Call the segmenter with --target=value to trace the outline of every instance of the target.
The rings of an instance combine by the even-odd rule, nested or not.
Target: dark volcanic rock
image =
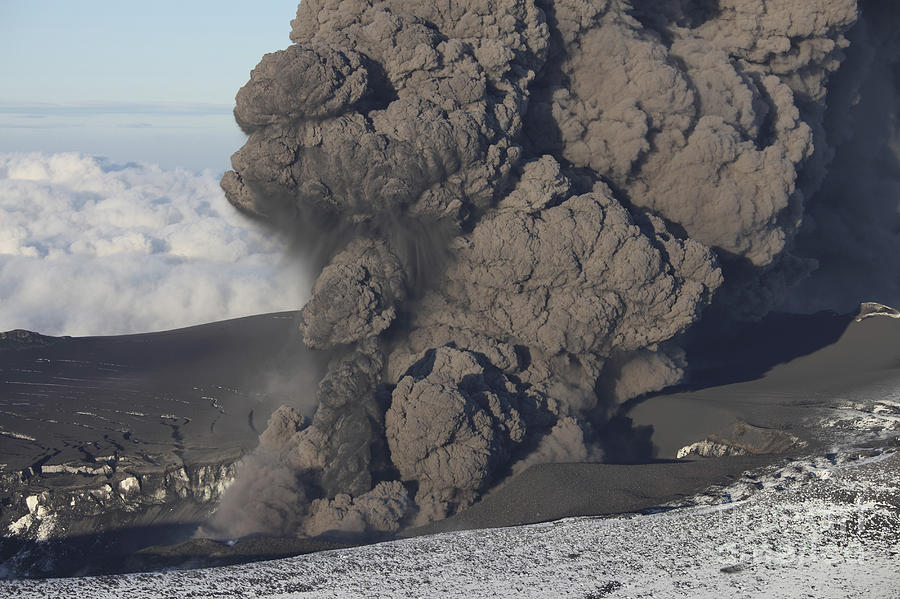
[[[248,318],[160,333],[114,337],[55,339],[24,332],[5,333],[4,342],[14,339],[16,349],[0,352],[0,526],[9,540],[41,542],[97,536],[129,529],[197,525],[208,517],[234,476],[235,461],[257,445],[260,425],[274,408],[287,401],[303,406],[295,396],[318,377],[311,362],[308,382],[294,368],[308,354],[292,324],[297,322],[298,313],[282,313]]]
[[[54,337],[42,335],[38,333],[20,329],[4,332],[0,332],[0,351],[11,349],[20,349],[38,346],[46,346],[70,339],[70,337]]]

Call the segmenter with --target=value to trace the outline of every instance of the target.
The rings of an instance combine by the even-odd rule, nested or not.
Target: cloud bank
[[[300,261],[286,256],[284,239],[230,210],[213,173],[163,169],[147,164],[116,165],[94,157],[76,153],[34,154],[0,154],[0,330],[24,328],[52,335],[96,335],[132,333],[168,329],[246,315],[297,308],[306,300],[307,275]]]

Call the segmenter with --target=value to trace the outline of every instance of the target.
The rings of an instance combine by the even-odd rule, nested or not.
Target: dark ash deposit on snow
[[[297,406],[278,409],[204,533],[232,538],[258,532],[316,535],[390,532],[444,518],[468,507],[503,478],[536,463],[603,459],[604,425],[622,402],[682,381],[686,372],[686,334],[701,318],[721,328],[731,321],[758,318],[779,307],[847,309],[864,297],[895,304],[900,296],[897,136],[898,13],[890,1],[816,0],[471,0],[458,2],[304,0],[299,6],[288,49],[265,56],[237,95],[236,120],[249,137],[221,184],[235,207],[292,233],[321,269],[300,321],[305,344],[332,357],[314,396],[319,408],[308,420]]]

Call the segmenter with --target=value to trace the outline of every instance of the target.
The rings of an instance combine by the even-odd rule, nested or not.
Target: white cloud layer
[[[53,335],[106,335],[161,330],[241,316],[302,307],[308,291],[308,274],[298,259],[289,257],[283,240],[237,213],[226,200],[212,171],[165,170],[146,164],[115,165],[100,159],[76,153],[53,154],[0,154],[0,331],[21,328]]]

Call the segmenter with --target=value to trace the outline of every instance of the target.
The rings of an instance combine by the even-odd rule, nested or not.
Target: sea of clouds
[[[120,164],[78,153],[0,153],[0,331],[22,328],[52,335],[106,335],[162,330],[247,315],[300,308],[306,299],[308,277],[299,261],[288,256],[286,242],[233,210],[218,185],[219,174],[211,171],[166,170],[150,164]]]

